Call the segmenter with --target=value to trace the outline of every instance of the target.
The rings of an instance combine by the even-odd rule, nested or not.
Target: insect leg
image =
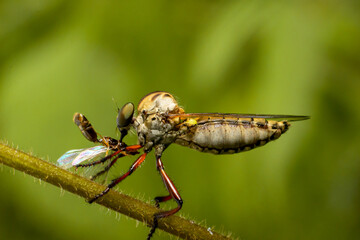
[[[117,155],[121,155],[122,150],[119,150],[115,152],[114,153],[107,156],[101,159],[100,160],[85,164],[78,164],[74,166],[75,168],[82,167],[88,167],[93,166],[98,164],[103,163],[108,160]],[[124,154],[123,156],[125,156]]]
[[[134,152],[135,150],[135,152],[143,147],[142,145],[131,145],[126,147],[125,146],[125,151],[128,152]]]
[[[160,156],[157,156],[157,170],[158,170],[165,185],[170,195],[168,196],[159,197],[155,198],[156,204],[156,206],[160,204],[158,203],[172,199],[171,198],[175,200],[178,205],[177,207],[173,209],[168,211],[164,211],[154,214],[153,225],[148,235],[147,240],[151,240],[150,239],[154,233],[158,225],[158,220],[161,218],[167,217],[172,215],[179,211],[181,209],[183,202],[175,186],[164,170],[163,164],[161,160]]]
[[[160,206],[160,202],[164,202],[172,199],[172,196],[170,195],[167,196],[155,197],[155,205],[158,209]]]
[[[100,171],[90,178],[91,180],[95,180],[96,178],[109,171],[111,167],[115,164],[118,159],[126,155],[120,154],[116,156],[102,171]]]
[[[126,154],[122,153],[122,152],[115,157],[102,171],[100,171],[90,178],[92,180],[94,180],[99,176],[109,171],[111,167],[115,164],[118,159],[127,155],[134,155],[138,154],[137,149],[141,148],[143,146],[137,145],[131,145],[133,146],[126,147],[125,152],[128,152],[128,154]]]
[[[138,149],[142,148],[142,146],[140,145],[132,145],[121,149],[101,159],[100,160],[85,164],[78,164],[74,166],[75,168],[82,167],[88,167],[93,166],[98,164],[103,163],[106,161],[119,154],[120,156],[116,158],[119,158],[128,155],[134,155],[138,154]]]
[[[145,159],[147,154],[148,153],[143,153],[131,166],[127,172],[118,178],[114,179],[107,187],[104,191],[97,195],[93,198],[88,201],[90,203],[94,202],[96,200],[104,195],[110,191],[110,189],[117,185],[120,182],[127,177],[133,173],[133,171],[137,169]]]

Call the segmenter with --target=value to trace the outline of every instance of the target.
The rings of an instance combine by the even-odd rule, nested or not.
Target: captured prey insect
[[[134,116],[134,105],[130,103],[125,104],[118,113],[117,120],[117,126],[121,134],[119,141],[110,137],[102,137],[96,133],[92,126],[82,114],[76,113],[73,120],[86,138],[93,142],[102,144],[102,146],[97,146],[89,149],[73,150],[67,152],[58,160],[59,164],[65,167],[84,167],[93,166],[111,160],[109,164],[101,171],[94,176],[96,177],[108,171],[120,157],[138,154],[139,149],[143,148],[143,154],[134,162],[126,173],[112,181],[105,190],[92,198],[90,203],[101,197],[117,184],[128,176],[144,162],[146,156],[153,148],[155,153],[157,168],[169,195],[155,197],[155,204],[159,209],[160,203],[173,199],[177,204],[176,208],[166,211],[160,211],[154,215],[152,226],[147,238],[151,238],[157,227],[159,219],[173,215],[181,209],[183,201],[177,189],[165,171],[161,158],[164,151],[170,144],[174,143],[192,148],[202,152],[207,152],[215,154],[229,154],[247,151],[265,144],[278,138],[289,129],[289,121],[298,121],[310,118],[306,116],[278,115],[236,114],[208,113],[185,113],[184,109],[180,107],[174,97],[169,92],[151,92],[140,100],[137,110],[137,116]],[[138,137],[138,145],[127,146],[123,141],[130,127],[134,128]],[[89,163],[81,164],[86,160],[91,159]],[[109,150],[111,154],[106,155]]]
[[[94,129],[91,124],[86,118],[85,116],[79,113],[75,113],[73,120],[79,128],[84,136],[90,141],[102,144],[102,146],[96,146],[91,148],[83,149],[77,149],[71,150],[67,152],[58,159],[58,165],[63,168],[67,169],[73,167],[77,168],[82,167],[89,167],[97,165],[104,163],[108,160],[111,160],[109,164],[101,171],[99,171],[92,176],[90,176],[90,179],[94,180],[101,175],[109,171],[109,170],[115,163],[118,159],[127,155],[135,155],[139,153],[137,150],[143,146],[138,145],[128,146],[122,141],[122,137],[119,141],[110,137],[102,137],[98,138],[98,133]],[[119,130],[120,129],[126,134],[127,128],[122,129],[118,123]],[[121,124],[122,119],[122,115],[119,114],[118,118]],[[112,154],[108,155],[108,151],[112,151]],[[83,163],[84,161],[88,161],[88,163]]]

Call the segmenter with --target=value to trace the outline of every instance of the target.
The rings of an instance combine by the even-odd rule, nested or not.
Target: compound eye
[[[119,129],[120,130],[127,127],[131,124],[134,112],[134,107],[133,103],[129,103],[131,102],[127,103],[119,110],[119,112],[117,118],[117,126]]]

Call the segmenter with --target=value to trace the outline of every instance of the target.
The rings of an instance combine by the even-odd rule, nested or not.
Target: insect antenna
[[[116,107],[116,111],[117,113],[120,109],[114,97],[112,97],[112,100],[113,102]]]
[[[116,108],[115,110],[117,115],[120,110],[119,106],[116,101],[114,97],[112,97],[112,100]],[[117,137],[120,137],[120,132],[118,128],[117,129],[117,125],[115,128],[115,132]]]

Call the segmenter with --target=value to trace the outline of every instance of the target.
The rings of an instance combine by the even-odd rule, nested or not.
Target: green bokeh
[[[55,163],[57,158],[67,150],[94,146],[80,134],[71,119],[74,112],[84,113],[102,135],[115,136],[116,103],[120,105],[130,101],[136,104],[145,94],[157,90],[167,91],[175,95],[187,112],[225,112],[311,115],[311,120],[295,123],[288,132],[278,140],[254,151],[234,155],[216,156],[173,145],[164,154],[163,159],[167,172],[177,185],[184,200],[184,206],[180,214],[241,239],[360,239],[360,134],[358,127],[360,119],[360,5],[355,1],[203,1],[66,1],[58,0],[36,1],[19,1],[3,0],[0,4],[0,138],[22,149]],[[149,229],[144,225],[124,216],[119,216],[95,204],[91,205],[71,194],[62,192],[57,188],[3,166],[0,172],[0,239],[144,239]],[[147,201],[166,193],[155,167],[154,155],[150,154],[142,168],[118,186],[117,190]],[[127,158],[118,163],[117,173],[124,172],[135,158]],[[169,235],[158,231],[155,239],[168,239]],[[133,136],[126,139],[127,143],[135,143],[137,139]],[[175,203],[167,203],[164,208],[174,207]]]

